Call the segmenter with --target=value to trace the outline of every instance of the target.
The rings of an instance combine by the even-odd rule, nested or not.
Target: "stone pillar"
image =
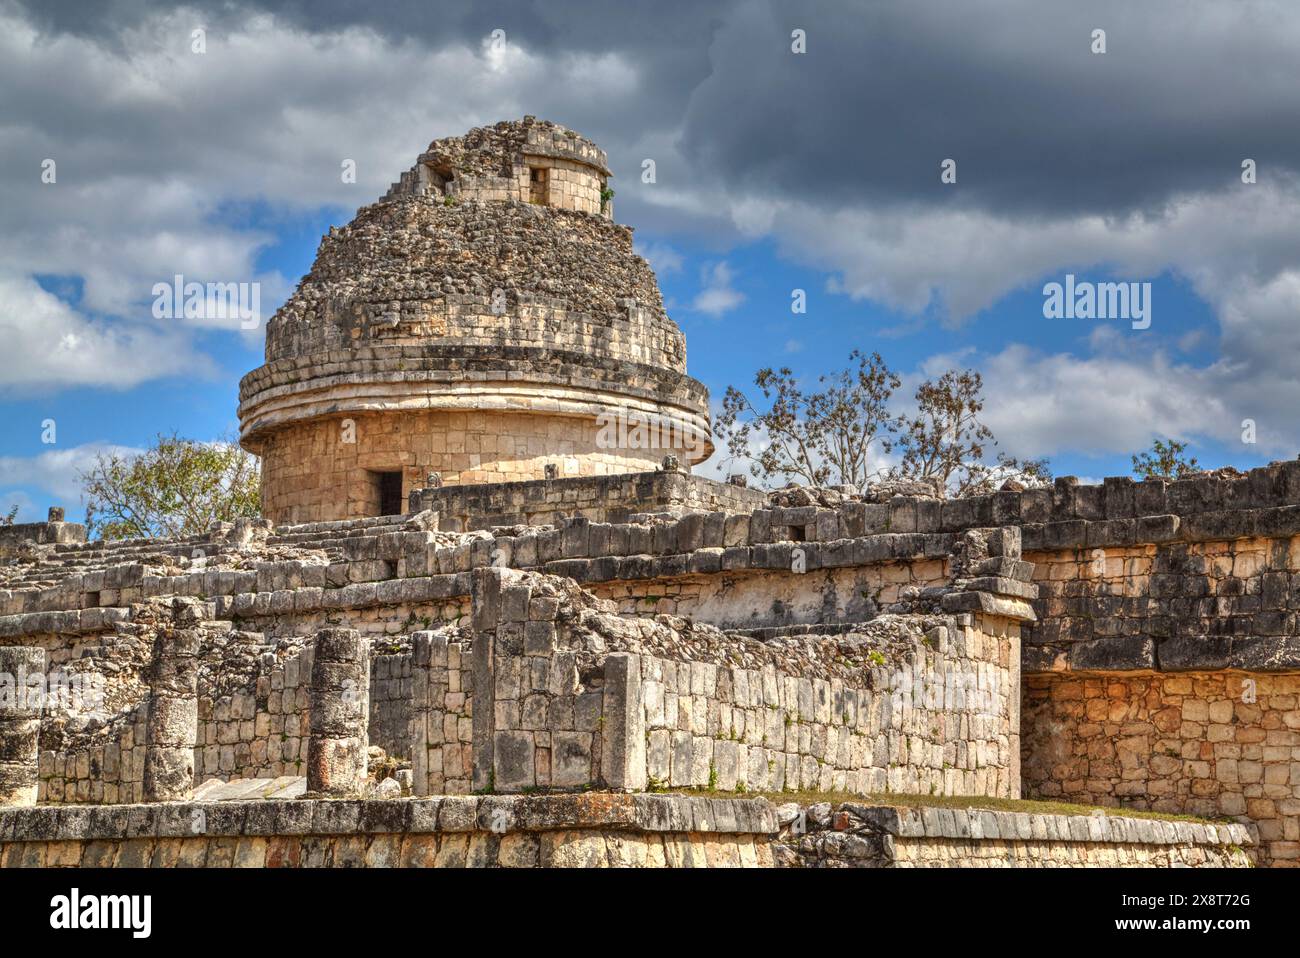
[[[642,791],[647,787],[646,738],[641,679],[641,659],[639,655],[623,652],[609,654],[605,662],[601,737],[602,751],[601,765],[602,777],[609,788],[622,791]]]
[[[45,651],[42,647],[0,647],[0,805],[36,805],[38,795],[38,743],[42,705],[41,686],[29,685],[28,676],[43,676],[45,668]]]
[[[474,634],[471,663],[476,698],[472,714],[473,791],[494,791],[495,687],[494,667],[496,633],[499,623],[504,570],[493,567],[479,567],[472,570],[472,627]]]
[[[416,796],[430,795],[428,754],[429,744],[429,725],[432,700],[431,682],[434,633],[420,630],[412,635],[412,646],[411,755],[413,783],[411,792]]]
[[[307,766],[307,794],[319,797],[351,797],[362,793],[367,771],[370,670],[369,640],[353,629],[331,628],[319,631],[315,640],[310,689],[310,731]]]
[[[197,673],[201,632],[198,627],[201,616],[198,603],[177,598],[173,606],[173,629],[163,631],[155,641],[151,678],[151,693],[147,712],[145,761],[143,779],[144,802],[186,801],[192,799],[194,787],[194,752],[197,740],[198,724]]]

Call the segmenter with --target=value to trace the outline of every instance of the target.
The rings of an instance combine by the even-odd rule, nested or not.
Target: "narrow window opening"
[[[548,169],[541,167],[530,167],[530,202],[539,205],[547,205],[549,201],[548,178]]]

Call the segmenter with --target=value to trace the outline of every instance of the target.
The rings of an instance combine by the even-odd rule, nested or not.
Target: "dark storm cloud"
[[[669,130],[695,181],[802,199],[823,207],[920,201],[1032,215],[1158,213],[1171,198],[1190,191],[1219,189],[1237,180],[1242,158],[1253,157],[1265,171],[1300,170],[1300,70],[1294,55],[1300,9],[1285,6],[1173,2],[1044,3],[1039,0],[991,5],[956,0],[886,3],[829,2],[617,3],[599,0],[526,4],[474,1],[364,3],[302,2],[199,5],[215,29],[260,10],[309,33],[363,25],[396,42],[416,40],[432,48],[480,40],[495,28],[539,55],[609,52],[636,66],[643,81],[635,100],[602,104],[602,91],[554,91],[556,98],[585,104],[576,111],[611,148],[643,140],[647,130]],[[27,3],[30,19],[44,28],[117,42],[122,31],[150,15],[150,4],[121,0],[111,3]],[[937,190],[939,163],[950,156],[958,162],[958,189]],[[790,32],[807,31],[808,53],[790,53]],[[1107,53],[1090,52],[1094,28],[1106,30]]]
[[[395,0],[362,4],[351,0],[303,0],[296,2],[200,2],[183,5],[195,11],[207,29],[219,33],[225,27],[242,25],[252,13],[271,13],[279,24],[312,33],[327,33],[362,26],[393,42],[418,41],[433,50],[455,44],[476,44],[496,29],[506,30],[508,39],[540,54],[617,52],[636,62],[655,80],[632,116],[623,114],[628,123],[678,122],[687,95],[708,73],[707,51],[713,31],[731,4],[672,0],[635,4],[597,0],[565,0],[534,4],[508,0]],[[19,0],[28,20],[45,32],[73,34],[130,53],[123,45],[123,34],[158,14],[178,7],[144,0],[54,0]],[[599,101],[601,90],[590,90],[590,100]],[[439,95],[454,94],[454,88],[434,92]]]
[[[970,204],[1006,212],[1157,211],[1171,195],[1239,183],[1240,161],[1248,156],[1273,167],[1300,167],[1300,128],[1283,120],[1300,109],[1294,49],[1297,10],[1280,15],[1276,33],[1244,7],[1182,3],[1073,4],[1035,3],[992,5],[954,2],[868,5],[816,3],[814,13],[789,12],[785,6],[748,5],[719,31],[712,52],[716,69],[692,101],[683,136],[684,150],[701,167],[727,171],[755,190],[787,190],[828,203],[914,199]],[[808,53],[802,56],[758,55],[763,46],[782,47],[795,26],[808,30]],[[950,157],[958,160],[958,188],[943,196],[937,188],[940,161]],[[1108,52],[1094,55],[1090,49],[1092,29],[1105,28]]]

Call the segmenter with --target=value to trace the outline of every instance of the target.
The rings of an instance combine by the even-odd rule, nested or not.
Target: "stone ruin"
[[[268,323],[264,365],[245,376],[240,386],[241,443],[262,457],[264,515],[278,523],[300,523],[397,513],[433,470],[448,486],[634,473],[655,469],[670,453],[689,465],[712,454],[706,388],[686,374],[685,337],[666,313],[651,267],[632,251],[632,230],[613,221],[607,194],[609,175],[604,152],[570,130],[528,117],[434,142],[384,198],[360,210],[352,222],[324,237],[311,270]],[[631,430],[641,442],[617,441]]]
[[[268,327],[266,363],[241,384],[242,442],[263,457],[265,519],[224,523],[190,538],[92,542],[57,510],[47,522],[0,528],[0,865],[699,865],[803,866],[1295,864],[1300,847],[1300,461],[1175,481],[1074,483],[953,500],[927,484],[771,492],[690,474],[711,451],[705,389],[686,375],[684,337],[665,313],[652,273],[612,218],[604,153],[564,128],[527,118],[435,142],[385,197],[323,240],[315,265]],[[1116,815],[1045,813],[1001,802],[1025,797],[1114,807]],[[607,414],[668,430],[603,431]]]

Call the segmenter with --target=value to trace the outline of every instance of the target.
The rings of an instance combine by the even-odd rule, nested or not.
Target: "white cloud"
[[[658,277],[680,272],[684,264],[683,255],[667,243],[654,241],[643,243],[639,241],[634,244],[635,251],[650,263]]]
[[[1199,368],[1170,359],[1160,332],[1167,319],[1157,298],[1150,337],[1108,329],[1092,337],[1088,357],[998,345],[967,359],[985,370],[990,415],[1005,446],[1026,455],[1080,447],[1126,451],[1152,433],[1232,438],[1246,415],[1259,422],[1261,447],[1292,454],[1300,434],[1293,412],[1300,397],[1300,189],[1262,161],[1260,184],[1244,188],[1229,163],[1219,192],[1190,192],[1126,216],[1071,212],[1087,205],[1042,203],[1028,216],[948,202],[868,200],[831,173],[871,180],[843,145],[805,134],[848,106],[862,108],[855,135],[873,132],[882,108],[867,85],[842,102],[828,86],[811,114],[816,87],[794,86],[800,112],[772,139],[774,97],[752,96],[757,80],[787,88],[787,72],[741,70],[778,18],[770,5],[755,3],[712,32],[698,83],[672,93],[632,55],[609,52],[540,53],[512,41],[499,53],[468,41],[389,40],[362,26],[312,34],[270,17],[234,13],[209,33],[207,54],[189,53],[190,11],[154,15],[106,46],[69,34],[43,35],[0,7],[0,167],[21,172],[0,181],[0,329],[8,346],[0,386],[11,391],[85,384],[125,388],[153,377],[206,370],[184,323],[159,325],[147,315],[152,286],[179,273],[199,282],[262,282],[264,312],[274,310],[290,282],[259,264],[275,235],[238,214],[269,203],[263,222],[332,204],[348,211],[379,196],[431,139],[526,111],[617,137],[604,143],[624,177],[619,198],[644,227],[693,231],[716,240],[773,238],[782,255],[836,276],[831,288],[908,313],[965,320],[1010,293],[1073,269],[1108,266],[1119,279],[1139,280],[1169,272],[1185,277],[1218,316],[1220,358]],[[959,65],[934,77],[944,85],[976,68],[1007,83],[1046,77],[1052,90],[1021,105],[1069,117],[1061,128],[1029,127],[1046,148],[1067,145],[1090,121],[1054,105],[1097,90],[1122,90],[1143,118],[1169,119],[1176,134],[1208,129],[1217,156],[1223,127],[1252,130],[1295,97],[1284,68],[1300,20],[1260,6],[1171,22],[1166,11],[1122,12],[1130,36],[1178,36],[1167,61],[1116,56],[1104,78],[1095,75],[1099,58],[1062,59],[1060,29],[1040,30],[1031,16],[989,18],[958,5],[916,14],[925,57],[907,57],[928,76],[928,61]],[[745,301],[725,260],[707,269],[692,309],[723,316]],[[934,123],[931,114],[902,112],[920,118],[897,143],[925,142],[930,129],[964,143],[1003,133],[973,112],[966,126]],[[75,307],[40,290],[33,274],[80,277],[84,294]],[[637,247],[662,274],[684,269],[682,254],[663,242]],[[1248,49],[1267,68],[1225,87],[1224,69]],[[1132,121],[1102,95],[1101,131]],[[657,183],[628,182],[644,158],[656,159]],[[763,108],[760,124],[738,106],[738,84]],[[58,161],[58,184],[41,184],[38,163],[46,156]],[[342,160],[357,161],[358,183],[341,183]],[[798,164],[764,179],[763,159]],[[867,21],[888,26],[904,14],[885,10]],[[1141,171],[1148,141],[1137,139],[1139,157],[1123,169]],[[1149,137],[1177,140],[1163,126],[1147,123]],[[822,42],[857,42],[848,28]],[[962,108],[960,87],[941,109]],[[752,149],[756,129],[773,149]]]
[[[42,392],[54,384],[124,388],[167,374],[208,374],[213,368],[209,360],[193,352],[179,330],[90,319],[40,287],[33,279],[0,275],[0,341],[4,341],[5,361],[0,364],[0,390],[27,393]]]
[[[49,494],[51,500],[47,505],[60,505],[71,508],[81,504],[81,487],[77,474],[88,469],[99,454],[135,455],[143,450],[102,441],[97,441],[65,449],[51,449],[30,457],[0,456],[0,488],[19,485],[40,490]],[[10,493],[0,496],[0,502],[20,495],[27,500],[26,505],[31,506],[31,500],[22,493]],[[39,515],[24,521],[35,521],[44,518],[44,510]]]
[[[703,287],[692,301],[691,308],[708,315],[717,318],[738,307],[745,299],[744,294],[735,289],[732,284],[734,279],[733,271],[725,261],[720,261],[703,268],[701,272]]]
[[[1147,447],[1153,435],[1183,439],[1198,436],[1226,439],[1233,434],[1233,418],[1227,402],[1212,386],[1212,373],[1171,362],[1164,354],[1126,358],[1114,356],[1080,358],[1065,354],[1040,354],[1014,344],[977,363],[983,374],[988,402],[985,419],[1005,451],[1018,456],[1054,455],[1067,450],[1088,454],[1129,453]]]

